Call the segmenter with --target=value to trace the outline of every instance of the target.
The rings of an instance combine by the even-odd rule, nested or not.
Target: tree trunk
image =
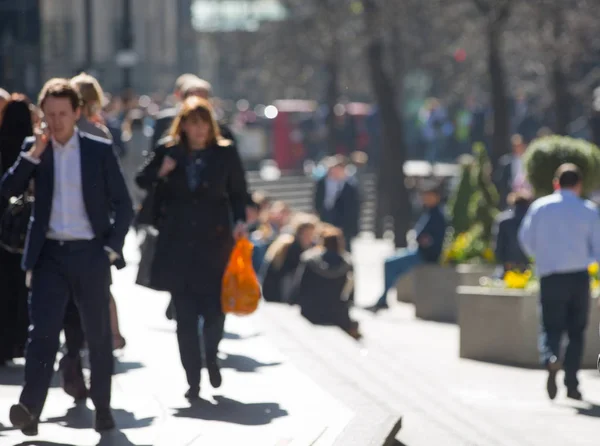
[[[376,34],[371,39],[367,46],[367,60],[372,85],[379,108],[382,127],[382,158],[379,170],[378,181],[378,200],[377,205],[380,210],[380,215],[393,217],[394,224],[395,243],[397,247],[406,247],[406,235],[410,227],[410,202],[408,192],[406,188],[403,168],[406,158],[406,152],[401,113],[396,104],[396,93],[392,82],[385,69],[384,54],[384,42],[380,35]],[[379,10],[377,4],[372,0],[363,0],[366,30],[374,30],[379,29]]]
[[[335,154],[337,142],[336,133],[336,124],[335,107],[339,99],[339,84],[340,58],[340,46],[338,38],[334,35],[332,38],[331,47],[329,51],[328,59],[325,65],[327,73],[326,94],[326,101],[328,112],[326,123],[328,134],[328,154]]]
[[[561,6],[555,6],[553,11],[554,15],[553,19],[555,44],[551,72],[552,89],[554,93],[554,103],[556,119],[556,133],[562,135],[567,135],[570,121],[570,97],[568,89],[568,81],[565,72],[561,63],[561,47],[559,43],[563,32],[563,18]]]
[[[492,141],[491,160],[495,166],[502,156],[510,151],[510,115],[503,58],[501,50],[501,26],[493,24],[488,30],[488,67],[491,83],[492,106],[494,113],[494,125]]]

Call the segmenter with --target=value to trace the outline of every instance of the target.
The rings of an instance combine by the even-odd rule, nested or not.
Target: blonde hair
[[[100,111],[104,100],[104,93],[97,79],[90,75],[84,72],[72,78],[70,82],[73,87],[78,90],[82,100],[82,110],[85,116],[92,116]]]
[[[221,135],[220,129],[215,118],[211,104],[208,100],[195,96],[191,96],[184,100],[181,108],[174,120],[170,129],[169,134],[171,138],[171,146],[182,143],[187,146],[186,136],[183,130],[183,124],[188,120],[196,120],[198,119],[207,123],[210,125],[210,130],[207,144],[215,144],[223,146],[231,145],[231,141],[224,139]]]

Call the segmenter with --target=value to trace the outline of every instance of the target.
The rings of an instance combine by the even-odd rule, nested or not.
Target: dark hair
[[[554,177],[558,182],[561,188],[572,188],[576,186],[582,182],[583,178],[582,173],[579,167],[574,164],[570,163],[565,163],[560,166],[557,170]]]
[[[79,92],[71,83],[68,79],[58,78],[54,78],[45,83],[41,91],[38,100],[39,108],[43,108],[45,102],[49,97],[60,98],[65,98],[69,100],[73,109],[76,110],[82,105],[82,100]]]
[[[322,235],[322,242],[323,246],[327,251],[334,252],[341,254],[345,249],[345,242],[343,234],[341,230],[337,228],[333,227],[328,227],[323,230]]]
[[[21,147],[25,138],[33,135],[32,108],[31,104],[26,96],[19,94],[13,94],[5,107],[3,111],[3,117],[0,126],[0,152],[3,171],[7,170],[16,160],[20,152]]]

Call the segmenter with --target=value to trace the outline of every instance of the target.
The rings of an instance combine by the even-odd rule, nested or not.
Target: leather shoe
[[[191,388],[185,393],[185,397],[188,401],[192,401],[197,400],[200,398],[200,389],[198,388]]]
[[[94,429],[98,432],[108,431],[115,428],[115,422],[110,409],[97,409],[96,411]]]
[[[556,356],[552,356],[549,360],[547,366],[548,372],[547,385],[547,389],[548,395],[551,400],[554,400],[557,394],[558,388],[557,389],[556,378],[557,372],[561,369],[561,365]]]
[[[222,378],[219,365],[217,360],[212,360],[207,362],[207,368],[209,375],[209,379],[212,386],[214,389],[221,387],[222,383]]]
[[[13,426],[21,430],[22,433],[27,436],[38,436],[38,419],[26,406],[21,403],[11,406],[9,417]]]
[[[567,389],[567,397],[574,400],[581,401],[582,399],[582,395],[580,391],[576,388],[570,388],[572,389]]]

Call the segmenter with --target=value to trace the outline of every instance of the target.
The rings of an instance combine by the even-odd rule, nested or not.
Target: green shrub
[[[476,191],[471,199],[469,211],[471,220],[482,225],[482,237],[484,241],[491,242],[492,229],[495,218],[498,212],[499,195],[495,186],[492,181],[491,176],[492,167],[486,150],[483,144],[477,142],[473,148],[474,155],[476,160],[475,178],[476,184]]]
[[[535,140],[529,147],[525,154],[524,162],[529,182],[538,197],[553,193],[553,181],[554,175],[559,166],[565,163],[572,163],[578,166],[582,171],[584,179],[584,194],[588,194],[600,186],[600,149],[593,144],[584,140],[561,136],[549,136]]]
[[[461,233],[466,231],[472,226],[473,222],[470,216],[469,210],[471,199],[476,190],[475,181],[473,173],[474,167],[474,161],[473,157],[469,156],[463,158],[461,164],[461,177],[458,185],[451,195],[448,204],[448,212],[451,225],[455,233]]]

